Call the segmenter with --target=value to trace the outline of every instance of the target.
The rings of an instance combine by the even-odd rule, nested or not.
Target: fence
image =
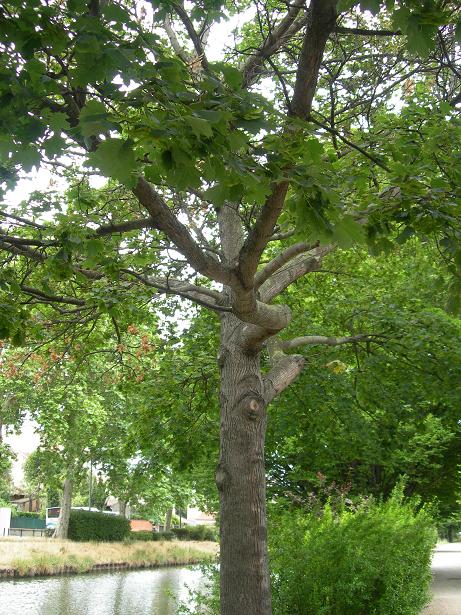
[[[18,516],[11,518],[9,529],[4,528],[3,534],[7,536],[17,536],[21,537],[32,536],[46,536],[46,523],[44,519],[32,517],[26,517]]]
[[[34,537],[36,536],[43,537],[47,536],[47,529],[21,528],[8,528],[10,529],[5,528],[3,531],[3,536],[31,537],[30,536]]]
[[[46,528],[46,524],[45,519],[32,517],[26,517],[19,516],[11,518],[10,527],[12,529],[20,529],[43,530]]]

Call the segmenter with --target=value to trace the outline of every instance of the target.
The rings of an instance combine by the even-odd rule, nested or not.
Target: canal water
[[[186,601],[190,598],[188,588],[195,590],[203,588],[203,576],[199,568],[179,568],[173,567],[153,570],[126,571],[68,576],[61,576],[13,580],[0,580],[0,615],[176,615],[177,600]]]

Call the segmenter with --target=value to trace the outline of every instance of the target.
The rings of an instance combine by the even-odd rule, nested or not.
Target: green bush
[[[178,528],[176,527],[171,530],[175,537],[179,540],[184,540],[182,541],[190,540],[188,528],[184,527]]]
[[[151,539],[155,541],[169,541],[174,540],[175,536],[172,531],[163,531],[161,532],[153,532],[152,535]]]
[[[129,520],[121,516],[110,515],[99,512],[95,512],[80,510],[71,510],[68,535],[71,540],[78,541],[122,541],[130,535],[130,524]]]
[[[216,533],[215,528],[203,525],[199,525],[197,526],[188,526],[180,528],[173,528],[172,530],[174,534],[178,540],[210,541],[216,541]]]
[[[343,510],[335,514],[328,508],[319,514],[292,515],[286,514],[277,518],[277,528],[273,527],[270,553],[271,559],[274,612],[278,615],[375,615],[417,615],[429,600],[430,570],[431,553],[436,539],[436,533],[429,515],[424,509],[418,511],[413,503],[404,500],[400,489],[385,503],[368,502],[354,511]]]
[[[130,531],[129,538],[130,540],[141,541],[152,541],[153,532],[151,531]]]
[[[43,518],[43,517],[40,512],[32,512],[19,510],[15,507],[12,507],[11,517],[18,517],[39,518]]]

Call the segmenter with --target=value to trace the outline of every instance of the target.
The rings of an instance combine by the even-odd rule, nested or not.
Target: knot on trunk
[[[249,392],[241,397],[238,403],[241,410],[245,417],[253,421],[263,417],[262,416],[265,409],[265,402],[263,397],[259,393],[253,392]]]
[[[215,479],[216,484],[219,491],[223,491],[226,486],[229,486],[230,482],[230,476],[229,474],[221,463],[219,463],[216,470]]]

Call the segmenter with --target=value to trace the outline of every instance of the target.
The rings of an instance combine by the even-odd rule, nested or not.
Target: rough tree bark
[[[260,353],[248,352],[242,344],[245,326],[234,315],[226,315],[222,318],[220,363],[221,375],[221,448],[216,480],[220,495],[221,513],[221,611],[227,615],[249,613],[253,615],[265,615],[271,612],[271,599],[267,547],[266,502],[264,451],[265,434],[267,421],[260,364]]]
[[[67,539],[68,535],[69,523],[71,509],[73,485],[72,474],[70,470],[69,470],[66,476],[63,486],[63,492],[61,504],[61,508],[57,526],[53,534],[53,538],[60,539]]]
[[[216,481],[220,496],[220,530],[221,612],[226,615],[248,613],[255,615],[265,615],[271,612],[271,600],[267,545],[265,469],[264,460],[264,447],[267,418],[260,364],[260,350],[257,346],[255,351],[248,347],[246,332],[248,326],[233,314],[223,314],[221,318],[221,339],[218,359],[221,375],[220,399],[221,417],[220,457],[216,475]],[[235,208],[227,204],[219,211],[219,224],[222,250],[225,264],[230,267],[236,261],[244,243],[244,235],[242,225]],[[223,293],[230,302],[235,301],[235,293],[232,288],[226,286]]]
[[[119,513],[122,517],[126,517],[127,505],[128,502],[125,500],[119,500]]]
[[[165,531],[169,531],[171,530],[171,526],[173,510],[172,508],[169,508],[166,513],[165,522]]]
[[[298,355],[285,355],[281,345],[274,336],[286,327],[292,317],[287,306],[271,305],[271,301],[291,283],[309,271],[317,269],[322,257],[330,248],[320,249],[312,255],[312,247],[302,243],[291,247],[258,271],[261,256],[271,237],[284,204],[289,185],[286,180],[273,185],[272,191],[250,231],[245,233],[236,205],[224,204],[218,215],[223,263],[227,271],[234,271],[230,284],[224,283],[223,294],[234,312],[221,314],[221,342],[218,360],[221,373],[220,402],[221,414],[220,457],[216,475],[216,481],[220,496],[220,529],[221,615],[272,615],[267,544],[266,489],[264,450],[268,404],[296,378],[304,366],[304,359]],[[326,42],[336,22],[336,0],[314,1],[309,10],[290,114],[304,119],[309,117],[318,77],[318,73]],[[261,351],[266,345],[274,365],[265,378],[261,371]],[[294,4],[292,10],[297,14],[300,5]],[[309,342],[305,339],[296,346]]]

